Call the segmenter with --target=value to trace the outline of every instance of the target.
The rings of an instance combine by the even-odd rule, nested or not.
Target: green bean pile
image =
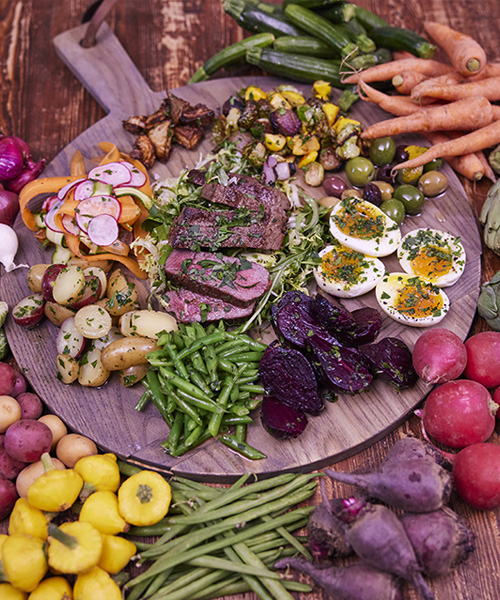
[[[259,362],[267,346],[253,339],[245,334],[227,331],[222,319],[218,326],[211,324],[206,328],[199,323],[180,324],[177,332],[162,333],[157,342],[159,349],[147,355],[151,367],[143,382],[146,390],[136,406],[139,411],[151,399],[170,428],[169,436],[162,446],[169,455],[178,457],[212,437],[217,437],[225,445],[249,459],[267,458],[264,454],[246,443],[247,426],[253,421],[249,413],[260,404],[264,389],[257,383]],[[234,426],[234,433],[227,432]]]
[[[140,552],[140,562],[148,565],[146,570],[126,584],[127,600],[202,600],[252,591],[263,600],[294,600],[289,591],[308,592],[312,589],[305,584],[284,579],[271,568],[279,557],[287,557],[300,553],[311,560],[302,538],[291,533],[306,526],[313,506],[297,508],[295,506],[311,497],[316,489],[315,474],[300,474],[289,473],[244,485],[251,475],[245,474],[230,488],[214,488],[175,476],[171,481],[173,503],[170,514],[177,510],[182,514],[167,517],[155,525],[148,527],[133,527],[127,535],[136,536],[161,536],[152,544],[135,542]]]

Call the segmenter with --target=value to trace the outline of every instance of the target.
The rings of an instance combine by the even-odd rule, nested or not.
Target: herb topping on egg
[[[333,208],[330,219],[330,229],[333,237],[345,246],[369,256],[386,256],[395,252],[401,239],[401,235],[398,224],[390,218],[374,204],[358,198],[348,197],[341,201]]]
[[[325,247],[319,254],[322,260],[321,264],[313,271],[318,286],[327,292],[337,297],[348,298],[362,295],[373,289],[385,274],[385,266],[378,258],[370,257],[337,243]]]
[[[446,315],[449,309],[449,300],[446,294],[438,287],[420,277],[404,273],[393,273],[385,276],[376,286],[376,298],[382,310],[391,318],[410,326],[419,327],[425,327],[433,325],[441,321]]]
[[[446,287],[454,284],[463,273],[466,261],[465,251],[459,238],[438,230],[421,228],[410,232],[402,239],[397,252],[398,259],[404,271],[410,274],[417,275],[439,287]]]

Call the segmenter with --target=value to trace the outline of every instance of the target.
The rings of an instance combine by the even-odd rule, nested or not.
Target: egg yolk
[[[363,254],[353,250],[341,249],[343,250],[333,250],[323,254],[321,268],[325,277],[333,281],[340,281],[352,284],[361,281],[364,272],[369,265],[365,259]]]
[[[415,274],[431,280],[436,280],[446,274],[451,270],[453,262],[450,252],[445,249],[435,246],[426,246],[419,249],[415,256],[411,261],[412,268]]]
[[[416,278],[409,278],[404,286],[397,290],[397,295],[394,302],[394,309],[404,315],[414,318],[422,318],[434,316],[438,316],[441,312],[443,301],[439,289]]]
[[[343,204],[343,210],[340,210],[334,217],[337,226],[344,234],[361,239],[372,239],[381,237],[384,233],[385,229],[385,223],[383,215],[377,214],[365,206],[360,206],[356,202],[351,204]]]

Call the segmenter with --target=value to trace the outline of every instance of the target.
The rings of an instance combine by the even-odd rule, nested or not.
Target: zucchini
[[[297,54],[292,54],[284,52],[280,52],[269,48],[260,48],[254,47],[247,51],[246,59],[248,63],[257,66],[270,73],[297,81],[304,82],[313,82],[319,80],[327,81],[337,88],[344,88],[339,72],[340,66],[340,62],[336,60],[329,60]]]
[[[273,4],[266,2],[263,0],[246,0],[247,4],[269,14],[283,14],[283,9],[281,5],[277,4]]]
[[[321,40],[310,36],[284,36],[276,39],[273,44],[274,49],[281,52],[327,58],[336,56],[336,52],[332,47]]]
[[[223,10],[237,22],[241,27],[247,31],[255,33],[271,33],[277,37],[284,35],[300,35],[303,33],[298,29],[284,16],[278,13],[272,14],[262,11],[242,0],[223,0]]]
[[[320,39],[335,49],[339,56],[344,57],[348,55],[355,55],[357,51],[356,45],[352,42],[340,25],[331,23],[331,22],[307,8],[293,4],[289,4],[285,9],[285,14],[296,26],[301,28],[306,31],[311,35]]]
[[[347,23],[355,17],[356,13],[356,6],[348,2],[338,2],[324,10],[320,10],[319,13],[322,17],[326,18],[333,23]]]
[[[344,26],[354,35],[368,35],[367,29],[355,18],[354,18],[344,23]]]
[[[395,50],[405,50],[421,58],[432,58],[437,48],[424,38],[411,30],[403,28],[390,26],[386,27],[381,27],[371,30],[370,35],[378,47],[383,47]]]
[[[366,53],[370,53],[375,51],[376,47],[375,42],[364,33],[358,34],[354,33],[348,26],[349,25],[343,23],[337,25],[352,42],[358,47],[361,52]]]
[[[387,27],[390,25],[386,21],[366,8],[356,5],[356,19],[370,32],[374,29],[382,27]]]
[[[60,245],[56,245],[56,246],[51,259],[52,264],[67,264],[70,259],[71,259],[72,255],[70,250]]]
[[[328,7],[339,3],[341,0],[284,0],[283,5],[283,9],[292,4],[301,6],[310,9],[316,9],[324,7]]]
[[[188,84],[204,81],[220,69],[231,65],[245,58],[247,49],[254,46],[263,47],[269,46],[275,41],[275,36],[270,33],[260,33],[237,42],[225,48],[208,59],[192,76],[189,80]]]

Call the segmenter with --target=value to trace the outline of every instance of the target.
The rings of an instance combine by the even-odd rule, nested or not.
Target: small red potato
[[[4,362],[0,362],[0,395],[5,395],[10,396],[13,394],[17,378],[17,372],[8,364]]]
[[[33,294],[26,297],[16,304],[12,310],[12,316],[15,323],[21,327],[29,329],[34,327],[40,323],[44,316],[44,307],[45,301],[41,294]]]
[[[62,264],[53,264],[48,267],[44,272],[42,278],[41,287],[41,291],[43,298],[47,301],[54,302],[53,294],[53,290],[54,284],[58,274],[64,269],[66,265]]]
[[[16,479],[20,472],[26,467],[28,463],[14,459],[6,452],[5,447],[0,450],[0,477],[7,479],[12,480]]]
[[[7,479],[0,478],[0,521],[6,518],[11,512],[18,497],[15,484],[11,481]]]
[[[27,384],[26,380],[22,374],[17,371],[15,371],[16,375],[16,379],[14,387],[14,389],[11,395],[16,398],[19,394],[26,392],[27,388]]]
[[[85,275],[85,280],[83,294],[75,303],[71,305],[71,309],[78,310],[88,305],[95,303],[101,298],[102,292],[102,285],[98,275]]]
[[[38,419],[41,415],[43,411],[43,406],[42,402],[39,397],[35,394],[31,392],[25,392],[18,395],[16,399],[19,404],[21,408],[21,419]]]
[[[4,446],[6,451],[11,457],[24,462],[31,463],[39,460],[44,452],[49,452],[52,444],[52,433],[49,427],[43,423],[33,419],[21,419],[10,426],[6,432]]]

